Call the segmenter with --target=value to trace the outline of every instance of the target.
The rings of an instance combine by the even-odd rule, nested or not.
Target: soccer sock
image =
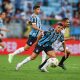
[[[50,64],[49,63],[47,58],[44,63],[43,61],[43,65],[42,63],[41,68],[48,68],[46,67]]]
[[[64,55],[59,63],[59,65],[63,64],[64,60],[65,62],[65,57]]]
[[[48,59],[47,59],[38,67],[41,68],[46,64],[46,63]]]
[[[63,56],[60,62],[59,63],[59,64],[63,64],[64,61],[69,57],[70,53],[67,53],[67,57],[65,59],[65,56]]]
[[[19,63],[22,65],[30,61],[31,60],[30,56],[28,57],[21,62]]]
[[[46,54],[43,50],[42,53],[42,64],[46,59]]]
[[[25,47],[22,47],[18,49],[12,54],[13,56],[23,52],[25,51],[24,48]]]

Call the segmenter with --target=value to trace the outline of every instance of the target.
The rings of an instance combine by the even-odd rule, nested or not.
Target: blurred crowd
[[[70,27],[71,31],[70,33],[72,36],[76,36],[76,32],[75,35],[73,31],[76,29],[76,31],[80,29],[80,0],[0,0],[0,12],[6,12],[6,16],[7,15],[5,20],[4,22],[5,26],[11,30],[12,32],[9,34],[6,35],[9,37],[20,37],[20,38],[24,37],[28,37],[28,33],[29,33],[31,29],[30,27],[26,25],[26,22],[29,17],[33,12],[33,7],[36,3],[37,4],[41,6],[41,11],[40,15],[42,22],[42,26],[43,24],[45,31],[47,27],[54,24],[56,22],[60,20],[65,17],[69,18],[69,19],[71,23],[71,29]],[[79,38],[80,34],[80,33],[77,34]],[[78,28],[75,28],[76,27]]]

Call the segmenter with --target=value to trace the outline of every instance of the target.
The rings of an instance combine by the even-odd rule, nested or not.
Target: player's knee
[[[24,47],[24,49],[25,51],[29,49],[31,47],[27,45]]]
[[[33,60],[37,57],[31,57],[31,60]]]
[[[55,54],[51,54],[51,55],[48,56],[52,58],[56,57],[56,55]]]
[[[37,56],[33,54],[31,56],[31,60],[34,60]]]
[[[67,51],[68,56],[70,54],[72,53],[69,51]]]

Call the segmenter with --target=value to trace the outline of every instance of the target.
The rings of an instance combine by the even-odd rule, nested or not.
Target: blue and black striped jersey
[[[30,18],[30,20],[32,23],[36,23],[36,26],[41,29],[41,21],[38,15],[34,14],[32,14]],[[39,33],[39,31],[34,29],[33,27],[30,33],[30,35],[34,36],[32,37],[37,37]]]
[[[64,35],[62,33],[58,33],[54,30],[56,29],[54,29],[47,32],[44,32],[44,36],[39,40],[38,45],[41,46],[45,46],[43,47],[50,46],[51,46],[53,42],[54,43],[57,39],[58,40],[62,42],[64,41]]]
[[[4,27],[3,26],[3,21],[0,17],[0,28]]]

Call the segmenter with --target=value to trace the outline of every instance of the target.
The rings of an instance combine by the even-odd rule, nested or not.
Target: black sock
[[[41,68],[42,68],[47,61],[49,59],[47,59],[38,67]]]
[[[63,64],[64,60],[65,62],[65,57],[64,55],[59,63],[59,65]]]
[[[68,58],[70,54],[68,52],[66,59],[64,55],[59,63],[59,65],[63,64],[64,61]]]

